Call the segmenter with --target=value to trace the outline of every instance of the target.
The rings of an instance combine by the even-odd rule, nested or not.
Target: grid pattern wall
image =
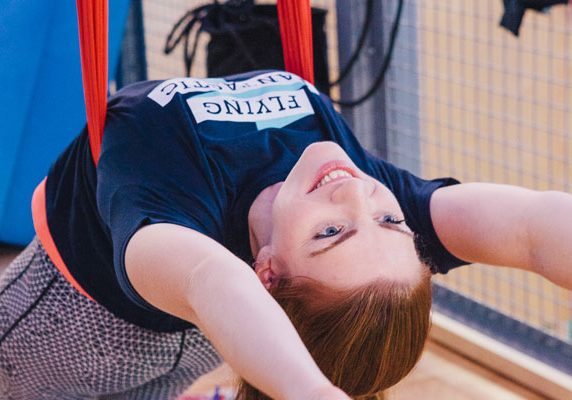
[[[467,0],[463,1],[407,0],[390,75],[385,83],[391,160],[415,169],[424,177],[453,176],[464,182],[483,181],[521,185],[532,189],[572,191],[572,7],[557,6],[544,13],[527,12],[518,38],[499,26],[504,4],[499,0]],[[483,265],[475,265],[458,269],[436,279],[442,285],[568,342],[572,342],[572,294],[533,274]],[[391,26],[397,0],[390,0],[384,18],[384,26]],[[408,147],[394,145],[408,138],[419,141],[419,151],[411,152]],[[410,130],[411,120],[416,120],[419,131]]]
[[[386,117],[389,160],[428,178],[451,175],[462,181],[485,181],[514,184],[536,189],[554,189],[572,192],[572,26],[572,7],[556,6],[546,13],[527,12],[518,38],[498,26],[503,10],[502,0],[468,0],[462,1],[406,0],[391,66],[385,80]],[[572,342],[572,295],[533,274],[482,265],[472,265],[436,279],[440,284],[564,340]],[[162,54],[166,38],[175,23],[186,11],[211,1],[205,0],[143,0],[146,54],[149,80],[185,75],[181,46],[170,56]],[[314,0],[311,5],[328,9],[327,25],[328,57],[331,78],[338,75],[335,0]],[[397,8],[398,0],[383,0],[383,28],[387,39]],[[208,39],[204,34],[192,71],[193,76],[206,77],[203,47]],[[360,0],[355,2],[360,16],[366,1]],[[275,2],[257,0],[258,4]]]

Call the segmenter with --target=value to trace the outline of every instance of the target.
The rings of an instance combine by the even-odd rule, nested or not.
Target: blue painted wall
[[[24,245],[34,236],[30,205],[33,190],[46,174],[51,163],[81,130],[86,121],[82,86],[76,9],[74,1],[0,0],[0,242]],[[109,5],[109,73],[116,70],[124,27],[130,0],[112,0]]]

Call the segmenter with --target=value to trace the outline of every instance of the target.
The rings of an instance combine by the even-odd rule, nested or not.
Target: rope
[[[101,150],[107,103],[108,59],[108,0],[76,0],[78,19],[80,50],[83,86],[90,146],[94,163],[97,165]]]
[[[347,63],[340,73],[337,79],[329,83],[329,86],[332,87],[337,85],[346,78],[353,67],[357,61],[365,43],[369,29],[371,25],[373,13],[373,0],[367,0],[365,9],[364,22],[358,41],[358,43],[356,47],[349,58]]]
[[[177,47],[180,42],[184,39],[184,58],[186,75],[190,76],[192,66],[196,53],[199,35],[202,31],[202,22],[213,8],[220,6],[216,3],[202,6],[186,13],[182,18],[177,21],[168,35],[164,48],[164,53],[168,55]],[[189,46],[189,38],[193,29],[198,22],[199,28],[195,31],[193,43],[192,47]]]

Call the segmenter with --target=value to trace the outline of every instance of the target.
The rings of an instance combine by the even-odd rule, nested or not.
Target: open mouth
[[[313,183],[308,193],[309,193],[331,182],[336,181],[342,179],[356,177],[355,171],[340,161],[333,161],[324,165],[319,171],[316,178]]]

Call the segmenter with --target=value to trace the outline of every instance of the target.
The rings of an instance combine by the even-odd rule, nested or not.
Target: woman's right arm
[[[138,293],[149,303],[166,312],[193,323],[202,330],[225,360],[242,377],[274,399],[350,399],[345,394],[333,386],[320,371],[285,313],[264,288],[251,268],[218,243],[202,234],[187,228],[170,224],[155,224],[140,228],[129,242],[126,250],[125,263],[129,280]]]

